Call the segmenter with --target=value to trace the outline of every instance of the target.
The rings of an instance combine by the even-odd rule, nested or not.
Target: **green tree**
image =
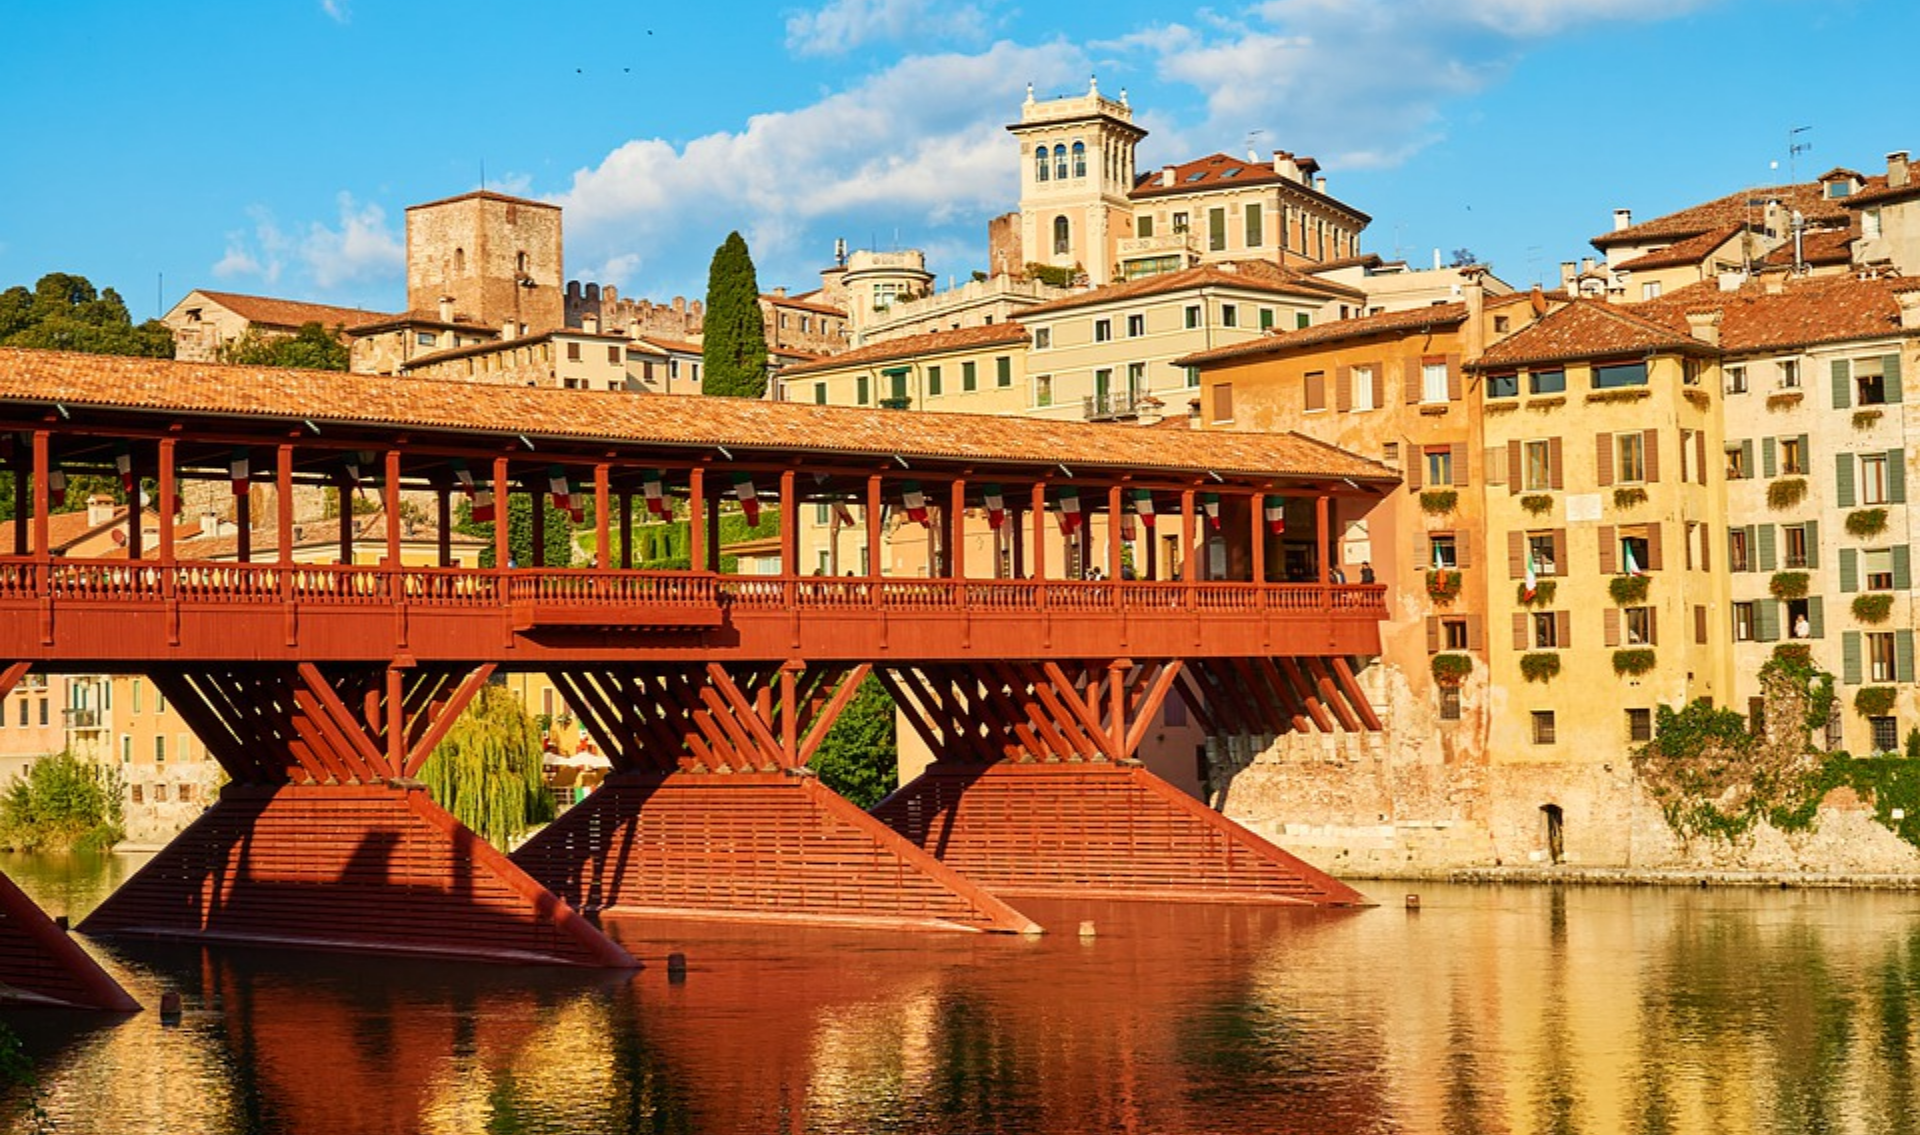
[[[870,674],[835,722],[810,764],[823,783],[864,810],[872,807],[897,786],[898,776],[894,705],[881,683]]]
[[[422,768],[422,778],[435,802],[484,839],[503,849],[524,830],[553,819],[554,805],[543,780],[541,739],[536,723],[505,686],[490,684],[483,686]]]
[[[550,567],[571,566],[574,550],[574,526],[570,515],[555,507],[549,494],[542,493],[539,499],[545,511],[544,546],[544,565]],[[517,493],[512,496],[508,509],[508,546],[512,563],[520,568],[534,565],[533,546],[532,502],[527,493]],[[463,501],[457,506],[455,530],[465,534],[480,537],[490,541],[480,554],[480,567],[494,567],[493,522],[477,522],[473,520],[470,502]],[[590,506],[584,514],[586,525],[593,525]]]
[[[237,364],[343,371],[349,368],[350,353],[337,331],[330,331],[317,322],[308,322],[300,327],[295,336],[264,335],[253,329],[222,348],[220,354],[222,361]]]
[[[757,278],[746,242],[737,231],[731,232],[712,258],[703,324],[703,393],[757,399],[766,393],[768,353]]]
[[[174,351],[173,335],[163,322],[153,319],[135,327],[123,300],[112,287],[99,292],[86,277],[62,273],[51,273],[42,277],[31,291],[18,285],[0,294],[0,346],[25,347],[120,355],[170,358]]]
[[[36,761],[26,772],[17,775],[0,798],[0,836],[12,847],[30,850],[65,851],[77,849],[105,850],[124,837],[121,785],[117,767],[107,769],[65,751]]]

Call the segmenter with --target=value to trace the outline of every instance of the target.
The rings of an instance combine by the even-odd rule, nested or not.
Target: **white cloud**
[[[875,41],[902,41],[933,42],[948,38],[977,39],[986,35],[987,15],[979,5],[967,3],[943,3],[939,0],[831,0],[818,10],[796,13],[787,20],[787,46],[801,55],[838,55]]]
[[[252,225],[251,230],[236,230],[226,233],[224,253],[211,269],[216,278],[227,279],[252,277],[270,285],[278,281],[292,243],[280,228],[270,210],[262,206],[252,206],[246,210]]]
[[[336,22],[342,24],[350,23],[351,13],[348,0],[321,0],[321,7],[324,13]]]
[[[337,196],[341,221],[336,229],[314,221],[300,243],[299,252],[314,283],[325,291],[347,284],[373,281],[403,271],[405,257],[403,241],[387,227],[384,211],[376,204],[357,205],[350,194],[343,192]]]

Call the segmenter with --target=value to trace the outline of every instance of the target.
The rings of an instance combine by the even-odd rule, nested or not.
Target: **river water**
[[[647,965],[635,975],[405,961],[304,952],[89,943],[119,980],[149,1008],[169,989],[183,994],[187,1012],[171,1027],[153,1010],[122,1019],[44,1010],[0,1013],[34,1056],[47,1126],[69,1133],[652,1132],[747,1133],[1529,1133],[1913,1132],[1920,1128],[1920,893],[1420,885],[1372,884],[1379,907],[1358,911],[1050,902],[1019,904],[1055,931],[1039,938],[617,921],[607,928]],[[127,860],[0,856],[0,866],[53,913],[81,917],[128,870]],[[664,960],[674,950],[689,958],[685,982],[670,982]],[[35,1130],[33,1116],[9,1110],[4,1130]]]

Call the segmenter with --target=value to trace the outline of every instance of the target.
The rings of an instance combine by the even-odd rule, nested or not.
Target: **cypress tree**
[[[737,231],[731,232],[712,258],[704,316],[702,392],[723,396],[759,398],[766,392],[768,353],[757,278],[746,242]]]

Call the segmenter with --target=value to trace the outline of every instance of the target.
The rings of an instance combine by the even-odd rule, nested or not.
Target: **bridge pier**
[[[1133,756],[1170,688],[1189,679],[1181,661],[1136,665],[1119,658],[1101,667],[1006,662],[985,667],[934,666],[886,671],[881,676],[905,716],[939,758],[926,772],[875,807],[874,815],[912,843],[999,895],[1362,905],[1366,897],[1183,793],[1143,767]]]
[[[818,782],[805,767],[869,668],[845,665],[806,669],[797,664],[730,667],[714,663],[668,667],[571,668],[549,672],[616,769],[594,793],[513,854],[514,861],[577,908],[591,912],[780,920],[1016,932],[1038,929],[1031,920]]]
[[[217,803],[96,910],[82,926],[90,933],[435,955],[487,961],[629,967],[637,964],[620,947],[429,799],[414,776],[493,668],[299,665],[151,668],[150,676],[233,779]]]

